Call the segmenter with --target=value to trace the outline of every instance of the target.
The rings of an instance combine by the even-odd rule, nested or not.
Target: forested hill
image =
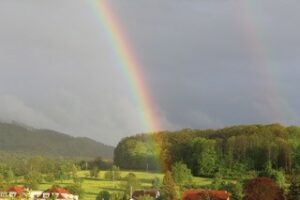
[[[71,157],[82,157],[93,158],[99,156],[108,159],[112,159],[114,147],[106,145],[88,138],[84,138],[74,137],[64,134],[50,130],[35,129],[23,126],[16,124],[0,123],[0,151],[5,152],[20,153],[32,155],[62,156]]]
[[[184,162],[192,171],[194,175],[205,176],[210,176],[218,172],[229,173],[233,170],[248,171],[259,171],[264,169],[266,165],[271,163],[273,168],[287,171],[300,170],[300,128],[295,126],[285,127],[279,124],[272,124],[268,125],[245,125],[229,127],[217,130],[196,130],[188,129],[172,132],[162,132],[155,134],[143,134],[125,138],[119,143],[115,150],[115,164],[123,168],[157,169],[157,160],[163,161],[159,164],[165,164],[168,169],[176,162]],[[161,154],[156,153],[158,148]]]

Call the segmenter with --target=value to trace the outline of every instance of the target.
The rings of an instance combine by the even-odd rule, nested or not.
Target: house
[[[45,200],[52,197],[55,197],[55,199],[60,200],[78,200],[78,196],[76,195],[71,194],[69,191],[63,188],[58,187],[54,187],[45,191],[40,195],[39,196],[34,198],[34,200]]]
[[[39,197],[43,192],[44,191],[35,191],[31,190],[29,193],[30,199],[34,200],[35,199]]]
[[[142,196],[150,196],[156,199],[160,197],[160,192],[157,190],[152,190],[144,191],[146,190],[142,190],[138,191],[134,191],[132,194],[132,198],[130,199],[135,200]]]
[[[55,197],[55,199],[60,200],[78,200],[78,196],[72,194],[67,190],[63,188],[58,187],[54,187],[45,191],[33,191],[21,186],[15,186],[11,187],[7,190],[0,191],[0,200],[5,200],[15,198],[22,199],[41,200],[45,200],[51,197]]]
[[[14,186],[10,187],[7,191],[7,196],[12,198],[19,197],[24,197],[25,193],[25,187],[21,186]]]
[[[0,199],[2,199],[6,197],[7,197],[7,191],[3,190],[0,190]]]
[[[24,199],[34,199],[34,197],[38,196],[43,192],[41,191],[35,191],[29,190],[29,189],[22,186],[13,186],[5,190],[1,190],[0,193],[0,200],[4,200],[13,198]]]
[[[230,200],[230,193],[226,192],[228,191],[216,190],[188,190],[183,193],[183,195],[182,200],[205,200],[208,198],[211,200]]]

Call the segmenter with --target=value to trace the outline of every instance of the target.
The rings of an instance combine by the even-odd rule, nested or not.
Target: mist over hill
[[[71,136],[51,130],[41,129],[37,129],[20,124],[15,122],[11,123],[6,123],[0,122],[0,151],[16,153],[21,153],[33,155],[61,156],[74,157],[88,157],[93,158],[99,156],[110,160],[113,156],[114,147],[95,141],[89,138],[83,137],[75,137]]]

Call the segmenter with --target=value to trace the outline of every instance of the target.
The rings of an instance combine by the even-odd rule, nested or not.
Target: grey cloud
[[[41,128],[49,126],[53,127],[57,127],[55,123],[47,118],[43,114],[27,105],[21,100],[17,97],[12,95],[7,94],[5,95],[1,95],[0,98],[0,121],[5,122],[11,123],[12,122],[18,122],[33,126],[39,128]]]
[[[287,1],[275,0],[248,0],[242,1],[228,0],[224,1],[216,0],[167,0],[163,1],[157,0],[146,1],[134,0],[127,1],[119,0],[110,0],[116,18],[120,23],[144,75],[150,93],[159,119],[164,129],[197,128],[212,128],[243,123],[268,123],[278,121],[287,124],[299,124],[299,97],[297,85],[300,73],[299,63],[300,43],[300,28],[296,25],[300,16],[299,10],[300,2],[296,0]],[[128,86],[128,81],[118,66],[118,61],[105,32],[89,1],[73,0],[29,1],[5,0],[0,2],[0,22],[1,26],[0,37],[0,120],[18,120],[33,126],[57,129],[76,136],[87,136],[111,144],[116,144],[122,136],[143,132],[142,120],[136,102]],[[279,113],[280,117],[274,117],[275,112]]]

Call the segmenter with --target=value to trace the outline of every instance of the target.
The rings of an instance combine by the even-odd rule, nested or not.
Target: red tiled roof
[[[207,196],[211,198],[213,200],[228,200],[230,196],[230,195],[227,191],[211,190],[188,190],[184,192],[182,200],[204,200]]]
[[[63,188],[58,188],[54,187],[56,188],[52,188],[47,191],[47,192],[52,193],[60,193],[58,194],[64,193],[69,194],[69,191]]]
[[[39,197],[39,198],[43,198],[43,194],[45,193],[49,193],[51,197],[53,195],[51,194],[57,193],[59,198],[60,197],[62,197],[58,199],[64,199],[64,197],[60,194],[69,194],[71,193],[67,190],[63,188],[55,187],[52,188],[47,190],[42,193]]]
[[[23,194],[23,193],[25,189],[24,187],[18,186],[14,186],[12,187],[11,187],[6,191],[11,192],[16,192],[18,196],[19,195]]]

